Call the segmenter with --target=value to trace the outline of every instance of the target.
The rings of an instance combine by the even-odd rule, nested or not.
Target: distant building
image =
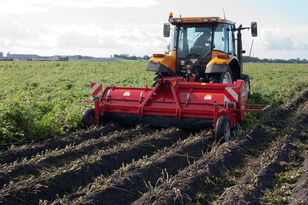
[[[35,54],[12,54],[8,52],[7,54],[7,58],[15,59],[26,60],[31,59],[40,58],[40,56]]]
[[[3,58],[3,52],[0,52],[0,58]]]

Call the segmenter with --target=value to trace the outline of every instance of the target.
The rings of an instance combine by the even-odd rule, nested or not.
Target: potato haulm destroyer
[[[202,129],[213,125],[216,140],[229,141],[231,129],[243,121],[246,111],[262,111],[268,108],[268,105],[251,105],[245,104],[250,93],[250,83],[248,75],[242,74],[242,68],[241,57],[243,53],[241,43],[241,30],[245,29],[241,25],[235,29],[235,24],[229,21],[215,17],[201,18],[173,18],[172,12],[169,16],[169,21],[173,26],[172,47],[168,55],[155,53],[148,63],[147,70],[156,72],[153,87],[137,88],[108,86],[103,92],[101,83],[92,83],[91,88],[93,99],[85,101],[95,103],[95,108],[88,109],[84,112],[82,120],[85,127],[107,121],[115,121],[126,124],[146,123],[156,127],[177,127],[191,129]],[[164,24],[164,36],[170,36],[170,24]],[[256,23],[252,23],[251,29],[253,36],[256,36]],[[235,43],[234,32],[237,32],[237,52],[235,52]]]

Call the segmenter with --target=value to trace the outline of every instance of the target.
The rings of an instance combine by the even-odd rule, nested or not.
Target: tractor
[[[250,94],[250,80],[248,75],[243,74],[242,61],[242,54],[246,52],[242,48],[242,36],[241,31],[245,29],[251,29],[251,33],[253,37],[257,37],[257,22],[252,22],[250,27],[244,27],[241,25],[236,28],[235,23],[231,21],[217,17],[183,17],[175,18],[171,12],[169,15],[169,23],[164,24],[163,33],[164,37],[171,37],[168,54],[153,54],[147,65],[146,70],[155,72],[153,85],[154,87],[158,80],[167,77],[172,77],[176,76],[183,77],[186,82],[222,83],[229,84],[236,80],[241,79],[245,81],[248,97]],[[171,23],[172,29],[170,27]]]
[[[252,36],[257,36],[257,25],[254,21],[249,28],[240,26],[236,28],[235,23],[218,17],[202,17],[174,18],[172,13],[169,13],[169,23],[165,23],[163,32],[165,37],[169,37],[171,32],[171,42],[168,54],[153,54],[147,65],[146,70],[156,72],[152,88],[147,86],[143,88],[121,87],[109,86],[103,90],[102,83],[91,83],[91,90],[93,99],[84,102],[94,103],[94,108],[89,108],[84,112],[82,120],[85,127],[108,121],[116,121],[122,124],[134,125],[139,123],[148,124],[155,127],[177,127],[187,129],[203,129],[209,126],[214,128],[216,140],[229,141],[231,130],[243,121],[246,111],[263,111],[269,108],[269,105],[246,104],[247,99],[250,93],[250,85],[249,76],[242,73],[242,42],[241,31],[245,29],[251,29]]]

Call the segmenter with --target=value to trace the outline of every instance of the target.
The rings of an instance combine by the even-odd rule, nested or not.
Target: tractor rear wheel
[[[244,81],[246,85],[247,95],[247,100],[250,96],[250,79],[248,75],[244,74],[242,74],[242,80]]]
[[[92,123],[95,119],[95,110],[92,108],[88,108],[88,109],[84,111],[82,118],[82,122],[83,126],[85,129],[89,128],[92,124]]]
[[[231,132],[231,125],[230,118],[227,116],[221,116],[217,121],[216,125],[215,138],[217,142],[226,142],[230,140]]]

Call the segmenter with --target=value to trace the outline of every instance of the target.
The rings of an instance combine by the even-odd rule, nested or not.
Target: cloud
[[[298,42],[294,39],[290,37],[287,37],[285,38],[269,39],[268,42],[267,48],[270,50],[304,50],[308,50],[308,46],[304,43],[302,42]]]
[[[87,8],[108,7],[120,7],[124,8],[131,7],[146,7],[159,5],[159,2],[155,0],[129,0],[131,1],[125,0],[68,0],[64,2],[62,1],[64,0],[55,0],[51,1],[42,1],[47,5],[51,5],[60,7],[77,8]],[[41,4],[43,2],[40,0],[35,0],[38,1],[36,2]]]
[[[298,47],[300,50],[304,50],[308,51],[308,46],[306,44],[302,43],[301,42],[298,46]]]
[[[292,28],[292,30],[289,26],[286,30],[286,28],[279,28],[263,29],[260,36],[258,40],[260,40],[263,47],[271,51],[279,51],[283,50],[286,51],[295,50],[293,51],[299,50],[297,51],[304,50],[308,50],[308,47],[306,43],[307,42],[306,38],[301,38],[302,31],[302,27],[299,28],[295,27]],[[287,32],[286,33],[287,29],[292,31],[294,33]]]
[[[222,16],[222,8],[213,8],[214,3],[198,0],[181,0],[181,6],[178,1],[148,0],[1,0],[0,13],[0,51],[14,53],[36,53],[40,55],[71,54],[102,56],[109,56],[115,53],[127,53],[141,56],[165,52],[169,39],[162,38],[162,23],[166,21],[170,11],[174,12],[175,16],[179,16],[179,8],[183,16],[201,16],[205,15]],[[308,48],[308,23],[299,21],[292,15],[276,9],[274,15],[270,7],[255,6],[266,2],[265,0],[251,1],[237,0],[233,3],[223,0],[224,4],[229,5],[225,9],[227,17],[247,27],[251,21],[258,21],[259,36],[254,41],[252,55],[263,58],[308,58]],[[243,46],[248,55],[252,42],[252,38],[249,31],[243,31]],[[307,2],[307,0],[295,0],[298,1]]]
[[[291,50],[295,49],[293,45],[294,43],[290,37],[286,37],[288,38],[284,38],[280,39],[282,38],[269,39],[268,42],[267,49],[272,50]]]
[[[29,27],[21,25],[12,22],[6,23],[8,22],[0,22],[0,35],[2,39],[11,39],[18,40],[35,39],[39,37],[40,28],[36,27],[29,28]]]
[[[1,2],[0,10],[0,14],[1,16],[26,14],[29,13],[39,13],[48,11],[48,9],[46,8],[41,7],[30,2],[30,3],[25,1],[19,0],[8,0],[10,1],[5,1]]]
[[[285,59],[296,58],[308,58],[307,52],[308,50],[308,41],[306,37],[307,35],[307,26],[292,24],[294,25],[286,25],[280,24],[282,25],[278,25],[270,27],[261,27],[260,25],[259,36],[255,40],[252,52],[252,56],[262,58],[281,58]],[[244,44],[250,46],[251,44],[249,41]],[[249,50],[248,46],[245,50]]]
[[[22,0],[5,0],[1,2],[0,11],[0,15],[7,15],[11,14],[13,15],[20,14],[37,13],[46,12],[54,7],[69,8],[109,8],[134,8],[156,6],[160,3],[156,0],[129,0],[131,1],[125,0],[51,0],[26,0],[28,1]]]
[[[102,47],[102,43],[98,37],[97,36],[85,35],[81,33],[77,33],[75,32],[73,33],[67,33],[62,35],[58,37],[56,46],[60,48],[67,48],[71,49],[72,48],[77,49],[82,48],[80,49],[87,48],[100,48]]]
[[[18,25],[14,25],[10,30],[10,33],[0,32],[0,35],[4,34],[0,41],[1,51],[5,53],[32,53],[45,56],[46,55],[87,55],[100,57],[105,56],[109,56],[112,54],[117,54],[126,53],[137,56],[150,55],[153,53],[164,53],[168,43],[166,39],[161,36],[161,26],[144,25],[140,25],[136,28],[122,26],[121,28],[112,28],[95,24],[88,24],[90,25],[78,26],[62,26],[58,25],[44,28],[38,27],[32,28],[22,27],[18,28]],[[8,31],[8,27],[6,26],[6,30]]]

